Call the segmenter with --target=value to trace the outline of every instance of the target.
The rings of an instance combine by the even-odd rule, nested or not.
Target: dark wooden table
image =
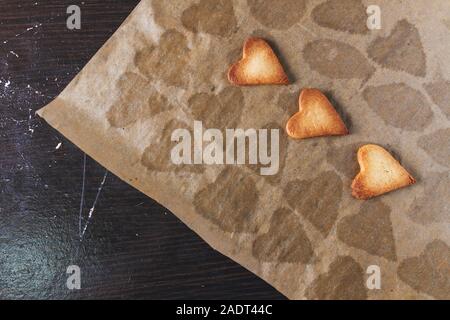
[[[106,170],[88,157],[84,167],[84,154],[77,148],[36,116],[35,111],[56,97],[118,27],[139,1],[133,0],[94,0],[76,1],[54,0],[0,0],[0,268],[0,298],[62,299],[125,298],[150,299],[282,299],[283,297],[270,286],[237,264],[212,249],[166,209],[134,189],[111,174],[107,176],[91,219],[87,218]],[[66,8],[72,4],[80,5],[82,13],[82,30],[71,31],[66,28]],[[78,265],[81,269],[81,290],[68,290],[66,268],[70,265]],[[84,168],[86,177],[82,215],[80,220],[80,209]],[[83,230],[88,220],[88,226],[80,242],[80,223]]]

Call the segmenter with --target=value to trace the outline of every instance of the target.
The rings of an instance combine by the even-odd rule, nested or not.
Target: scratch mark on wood
[[[82,213],[84,205],[84,200],[85,184],[86,166],[86,154],[84,153],[83,163],[83,167],[82,186],[81,199],[80,203],[79,220],[79,233],[80,241],[82,237],[81,238],[82,226],[81,228],[82,222]]]
[[[97,190],[97,193],[92,206],[89,211],[87,219],[83,229],[81,228],[82,224],[82,215],[84,204],[85,185],[86,175],[86,154],[84,154],[83,167],[83,174],[82,191],[80,207],[79,220],[79,230],[80,242],[82,242],[87,229],[91,220],[100,195],[102,191],[106,181],[108,174],[108,170],[106,170],[102,180]]]
[[[26,33],[42,26],[44,24],[40,23],[36,23],[36,24],[30,27],[29,27],[24,31],[15,35],[14,37],[16,38],[21,36]],[[6,44],[13,39],[7,39],[3,41],[2,40],[2,44]],[[52,20],[51,18],[50,20]]]

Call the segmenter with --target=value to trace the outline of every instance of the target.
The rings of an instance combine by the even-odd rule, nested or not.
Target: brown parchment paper
[[[450,2],[446,0],[376,1],[381,10],[381,30],[370,30],[366,26],[368,1],[355,0],[286,0],[282,1],[254,0],[243,1],[211,0],[176,1],[143,0],[119,29],[57,99],[38,112],[45,120],[109,170],[169,209],[212,246],[264,279],[288,297],[295,299],[446,299],[450,298],[450,125]],[[170,162],[171,134],[177,128],[192,128],[194,120],[202,121],[205,128],[283,128],[288,118],[298,109],[297,98],[302,87],[315,87],[324,91],[342,115],[351,132],[350,136],[292,141],[280,130],[280,170],[276,176],[261,176],[257,167],[248,165],[175,165]],[[357,148],[367,142],[380,144],[391,151],[418,180],[416,185],[364,202],[351,198],[350,184],[359,169],[356,160]],[[293,83],[288,86],[232,87],[225,78],[229,65],[240,58],[243,43],[248,36],[260,36],[268,40],[279,56]],[[369,290],[367,268],[372,265],[380,266],[381,290]]]

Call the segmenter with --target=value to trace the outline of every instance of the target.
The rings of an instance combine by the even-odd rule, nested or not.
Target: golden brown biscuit
[[[289,84],[289,81],[280,62],[270,46],[265,40],[258,38],[249,38],[244,45],[242,59],[230,67],[228,74],[228,79],[232,84],[245,86],[246,85],[282,84]]]
[[[362,146],[358,151],[357,157],[360,168],[360,172],[354,179],[352,185],[352,195],[358,199],[368,199],[415,183],[416,181],[401,165],[390,153],[383,148],[377,145],[370,144]]]
[[[349,132],[341,118],[324,94],[319,89],[303,89],[299,98],[299,111],[288,120],[286,127],[286,131],[289,136],[296,139],[300,139],[323,136],[347,135]]]

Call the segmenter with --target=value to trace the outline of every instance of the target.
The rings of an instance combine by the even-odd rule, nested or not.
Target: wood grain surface
[[[5,299],[200,299],[284,299],[273,288],[234,262],[213,250],[166,209],[109,173],[102,189],[98,192],[106,170],[87,157],[85,166],[83,153],[35,115],[35,111],[56,97],[119,26],[138,2],[130,0],[116,1],[112,0],[72,1],[58,0],[32,1],[0,0],[0,275],[0,298]],[[71,31],[66,28],[66,8],[72,4],[80,5],[82,15],[82,30]],[[70,265],[78,265],[81,269],[82,290],[68,290],[66,268]],[[82,198],[83,172],[85,172],[85,190]],[[92,217],[88,219],[89,212],[95,201]]]

